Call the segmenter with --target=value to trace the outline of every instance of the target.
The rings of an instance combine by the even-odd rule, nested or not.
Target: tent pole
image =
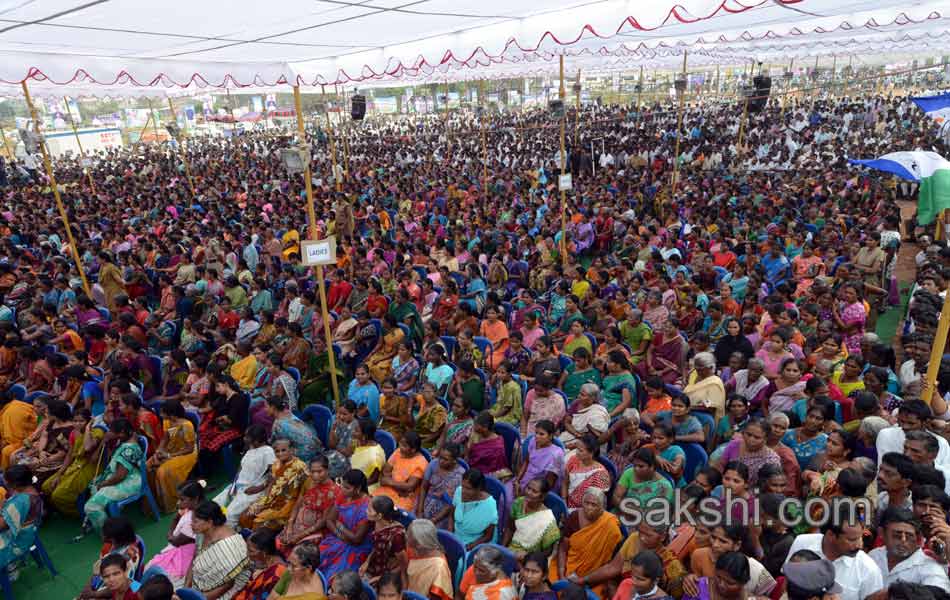
[[[337,175],[337,170],[336,149],[329,112],[329,107],[327,102],[325,105],[326,110],[327,132],[331,152],[332,170],[336,191],[338,192],[342,191],[342,183]],[[299,88],[299,86],[295,86],[295,90]],[[297,95],[299,92],[295,92]]]
[[[87,280],[78,251],[69,220],[62,201],[45,140],[39,143],[43,159],[44,165],[59,213],[66,231],[73,259],[81,280],[85,294],[92,299],[91,289]],[[35,107],[30,96],[26,79],[21,84],[33,123],[35,133],[40,136],[40,124]]]
[[[484,80],[480,80],[478,95],[479,105],[482,109],[479,120],[482,150],[483,167],[482,182],[482,191],[483,199],[487,201],[488,189],[488,159],[486,135],[484,123],[484,105],[483,101],[484,91]]]
[[[77,129],[72,117],[68,102],[68,98],[64,95],[64,103],[71,127],[73,131],[78,146],[81,159],[85,160],[85,155]],[[86,173],[91,190],[93,194],[96,194],[96,190],[91,173],[89,169]],[[82,170],[86,170],[84,166]]]
[[[316,265],[316,272],[326,344],[326,349],[328,356],[332,390],[334,399],[334,405],[338,406],[340,401],[336,370],[335,356],[330,328],[330,319],[328,311],[324,277],[324,270],[322,265]],[[307,208],[309,223],[309,239],[318,240],[318,233],[313,195],[311,162],[307,161],[303,175],[307,198]],[[293,89],[298,133],[301,145],[306,143],[306,136],[299,85],[295,85]],[[339,190],[340,182],[336,181]]]
[[[644,69],[642,63],[640,68],[638,88],[637,97],[636,109],[639,114],[641,103],[641,99],[643,87],[643,73]]]
[[[142,129],[139,134],[138,143],[144,143],[143,138],[144,134],[147,130],[147,129],[152,119],[151,111],[147,116],[146,121]]]
[[[919,397],[930,405],[933,394],[939,392],[936,388],[936,382],[946,345],[948,333],[950,329],[950,288],[943,303],[933,344],[923,387]],[[942,223],[942,218],[938,223],[938,228]]]
[[[14,153],[11,151],[9,143],[2,125],[0,125],[0,137],[2,137],[3,144],[7,154],[10,160],[15,160]]]
[[[158,120],[154,113],[154,109],[150,97],[148,100],[148,104],[150,111],[152,119],[153,129],[155,136],[155,140],[157,144],[159,141],[159,136],[157,124],[158,124]]]
[[[186,156],[183,141],[176,140],[180,157],[184,165],[186,175],[193,197],[197,197],[197,193],[190,170],[190,166]],[[177,126],[177,119],[175,110],[172,99],[170,97],[167,99],[172,119]],[[183,134],[179,137],[184,138]]]
[[[559,93],[559,97],[562,103],[562,111],[560,127],[560,174],[563,175],[566,170],[566,157],[565,136],[566,114],[563,104],[566,95],[564,81],[564,56],[562,53],[559,58],[560,82]],[[562,265],[566,271],[568,264],[568,251],[566,228],[567,230],[566,190],[560,189],[561,213],[561,236],[560,245]],[[561,189],[560,182],[558,186]]]
[[[677,130],[674,157],[673,170],[671,180],[671,193],[670,202],[674,201],[676,192],[678,173],[678,159],[682,134],[683,109],[686,94],[688,89],[687,70],[687,60],[688,52],[684,50],[683,61],[682,76],[686,85],[680,94],[677,113]]]

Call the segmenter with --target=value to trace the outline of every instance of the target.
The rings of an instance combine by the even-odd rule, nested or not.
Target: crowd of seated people
[[[0,458],[4,469],[0,564],[14,578],[53,511],[104,540],[81,597],[156,600],[193,592],[213,600],[413,598],[485,600],[578,598],[740,600],[839,596],[844,600],[947,594],[950,533],[949,362],[941,364],[935,391],[923,385],[950,270],[950,250],[924,239],[914,282],[897,282],[897,253],[919,232],[902,228],[900,190],[891,180],[849,168],[844,157],[880,154],[884,130],[890,147],[929,140],[933,127],[905,98],[867,97],[768,108],[750,121],[745,149],[734,146],[735,115],[718,105],[687,111],[679,156],[674,117],[658,108],[585,107],[581,140],[602,136],[607,148],[597,156],[572,151],[575,186],[567,206],[559,207],[551,142],[542,136],[540,112],[495,115],[489,182],[481,182],[479,145],[458,134],[473,122],[459,114],[450,124],[405,120],[378,124],[374,139],[352,135],[349,172],[338,193],[324,181],[316,188],[318,221],[309,228],[337,238],[336,260],[321,291],[299,253],[305,232],[302,179],[285,173],[278,158],[282,137],[251,132],[224,142],[190,140],[186,146],[201,194],[194,197],[164,148],[107,152],[92,169],[95,192],[78,183],[64,187],[82,267],[73,265],[61,222],[43,185],[12,184],[0,212]],[[165,547],[146,557],[126,516],[140,501],[155,518],[171,514]],[[898,283],[913,284],[899,339],[901,361],[875,330],[878,316],[898,304]],[[863,510],[842,521],[831,508],[808,500],[851,498]],[[677,194],[664,186],[675,160],[683,166]],[[69,158],[61,160],[64,182],[78,171]],[[682,507],[664,519],[647,518],[655,509]],[[326,159],[314,152],[314,171],[329,170]],[[703,511],[718,520],[674,518]]]

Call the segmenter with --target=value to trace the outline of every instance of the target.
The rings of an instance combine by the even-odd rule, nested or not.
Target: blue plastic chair
[[[206,600],[206,597],[200,592],[196,590],[188,588],[179,588],[175,593],[180,600]]]
[[[445,555],[449,566],[449,569],[453,576],[453,583],[455,588],[458,588],[462,578],[466,553],[464,544],[452,533],[438,528],[437,533],[438,540],[445,551]]]
[[[420,454],[426,458],[427,462],[432,462],[433,459],[431,454],[428,450],[424,448],[420,448]]]
[[[298,385],[299,385],[301,377],[299,370],[295,367],[286,367],[285,369],[289,375],[293,378]]]
[[[566,580],[559,580],[559,581],[552,583],[551,586],[552,591],[558,592],[562,591],[567,588],[570,582]],[[600,600],[598,596],[589,588],[585,587],[585,591],[587,596],[587,600]]]
[[[600,464],[604,466],[609,473],[611,477],[612,485],[615,484],[619,476],[618,469],[614,463],[606,456],[601,455],[596,458]]]
[[[107,513],[112,517],[119,517],[122,507],[137,501],[144,497],[148,503],[153,516],[156,521],[160,521],[161,515],[154,497],[148,483],[147,473],[145,457],[147,454],[148,442],[146,437],[140,435],[138,438],[139,444],[142,448],[143,452],[143,458],[141,462],[140,471],[142,482],[141,486],[138,492],[127,498],[116,502],[110,502],[107,506]]]
[[[482,354],[483,357],[487,356],[493,353],[493,345],[489,339],[485,337],[481,336],[474,336],[473,341],[476,346]]]
[[[148,556],[146,543],[140,535],[136,534],[136,543],[141,557]],[[142,581],[145,564],[145,561],[140,560],[133,575],[133,580]]]
[[[315,570],[316,574],[320,577],[324,590],[324,596],[328,596],[330,588],[328,581],[325,575],[318,569]]]
[[[21,384],[14,384],[9,388],[8,393],[16,399],[21,401],[25,399],[27,391],[25,386]]]
[[[396,451],[398,445],[394,436],[387,431],[383,430],[377,430],[375,436],[375,441],[384,449],[387,459]]]
[[[407,529],[411,523],[416,519],[416,517],[413,512],[400,509],[397,509],[397,516],[396,520]]]
[[[496,478],[486,474],[485,481],[485,489],[495,499],[499,513],[499,518],[495,533],[496,539],[505,529],[508,511],[506,492],[504,485]]]
[[[709,450],[714,440],[713,440],[716,428],[715,419],[711,414],[703,411],[690,411],[690,414],[698,419],[702,425],[705,436],[705,442],[704,446],[707,451]]]
[[[377,600],[377,596],[375,590],[364,580],[362,581],[363,593],[363,600]]]
[[[163,389],[163,385],[162,376],[163,378],[162,360],[160,356],[154,355],[148,355],[148,360],[153,370],[159,374],[158,381],[156,382],[159,390]]]
[[[33,544],[30,549],[30,553],[39,567],[47,569],[53,578],[58,574],[47,552],[41,542],[37,531]],[[12,586],[7,569],[4,568],[0,570],[0,588],[3,592],[5,600],[14,600],[14,595],[12,590]]]
[[[454,355],[454,352],[457,345],[457,339],[453,336],[440,336],[441,341],[445,347],[447,355],[446,360],[450,361]]]
[[[692,481],[699,470],[706,466],[708,462],[708,455],[705,449],[699,444],[694,442],[690,443],[682,443],[678,442],[679,447],[682,448],[685,454],[685,459],[683,471],[683,476],[686,481]]]
[[[519,430],[514,426],[510,424],[502,422],[496,422],[494,426],[494,432],[499,435],[504,439],[505,450],[507,459],[513,471],[516,465],[516,452],[519,448],[521,439]]]
[[[334,419],[333,413],[326,406],[320,405],[309,405],[304,410],[301,417],[302,420],[311,422],[325,448],[328,447],[329,431]]]
[[[32,404],[38,398],[42,398],[51,396],[47,393],[42,391],[36,391],[29,394],[24,398],[24,402]]]
[[[563,498],[559,495],[553,492],[548,492],[545,497],[544,502],[545,506],[552,511],[559,525],[561,524],[563,519],[568,515],[569,510]]]
[[[597,347],[598,347],[598,343],[595,337],[592,333],[588,332],[584,332],[584,336],[590,341],[592,349],[592,354],[596,353]]]
[[[568,366],[573,365],[573,359],[570,357],[562,353],[558,357],[559,364],[562,371],[567,370]]]
[[[397,325],[404,335],[404,340],[408,343],[412,338],[412,334],[411,330],[407,324],[401,323],[397,323]]]
[[[428,598],[411,591],[403,591],[402,596],[403,600],[428,600]]]
[[[504,558],[504,563],[503,568],[506,575],[510,577],[515,571],[519,570],[517,559],[509,549],[500,545],[492,543],[484,543],[477,546],[467,553],[465,570],[472,566],[475,555],[482,547],[492,547],[500,551]]]
[[[107,322],[111,322],[111,314],[108,308],[104,307],[97,307],[97,311],[100,313],[101,317],[107,321]]]

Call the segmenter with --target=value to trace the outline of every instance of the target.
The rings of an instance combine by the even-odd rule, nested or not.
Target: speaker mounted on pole
[[[362,95],[355,95],[352,97],[351,114],[352,120],[360,121],[364,119],[366,111],[366,98]]]

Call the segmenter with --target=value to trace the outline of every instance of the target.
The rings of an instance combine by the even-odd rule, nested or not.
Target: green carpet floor
[[[17,598],[47,598],[51,600],[66,600],[75,596],[90,578],[91,567],[97,558],[101,542],[93,533],[78,542],[71,541],[79,532],[79,524],[74,520],[64,518],[58,515],[52,515],[43,526],[40,537],[59,573],[54,579],[44,570],[39,569],[31,559],[21,571],[20,578],[12,585]],[[134,521],[137,533],[146,541],[148,559],[166,545],[166,539],[172,516],[166,516],[158,522],[145,517],[139,507],[129,507],[123,514]],[[885,343],[891,342],[903,316],[908,294],[904,291],[902,295],[902,304],[887,311],[879,316],[875,329]],[[224,485],[223,481],[218,484],[218,490]]]
[[[44,569],[39,568],[31,558],[20,571],[19,579],[12,584],[15,597],[21,600],[40,598],[52,600],[67,600],[75,597],[89,580],[93,563],[97,560],[102,541],[95,533],[87,534],[79,543],[72,540],[81,532],[78,520],[53,514],[45,522],[40,532],[40,538],[59,574],[54,578]],[[159,521],[146,517],[139,506],[128,506],[122,514],[133,521],[137,534],[141,536],[146,545],[146,562],[166,545],[172,515],[165,516]],[[213,498],[228,482],[223,476],[212,481],[208,496]]]

